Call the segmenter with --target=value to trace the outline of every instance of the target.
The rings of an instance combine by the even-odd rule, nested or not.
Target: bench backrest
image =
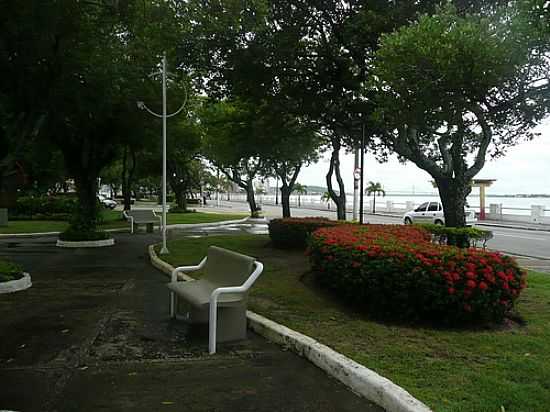
[[[154,215],[153,210],[146,209],[144,210],[134,210],[128,211],[126,212],[128,216],[132,216],[136,221],[140,221],[149,220],[155,222],[159,219]]]
[[[214,284],[224,287],[233,286],[240,286],[252,275],[255,258],[244,255],[228,250],[214,246],[210,246],[208,250],[207,259],[204,269],[204,276],[203,278]]]

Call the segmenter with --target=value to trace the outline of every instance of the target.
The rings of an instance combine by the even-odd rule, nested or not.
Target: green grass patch
[[[36,220],[19,220],[17,221],[9,221],[7,226],[0,227],[0,234],[40,233],[47,232],[64,232],[69,226],[68,222],[60,221]],[[198,213],[172,214],[167,214],[168,224],[185,224],[208,223],[240,219],[247,217],[247,215],[241,214],[228,214],[206,213],[196,212]],[[102,222],[99,226],[100,230],[122,228],[129,228],[129,223],[122,219],[122,212],[113,210],[104,210],[102,213]]]
[[[254,311],[314,338],[395,382],[437,411],[502,411],[545,411],[550,403],[550,275],[529,272],[528,287],[522,294],[517,308],[527,323],[524,327],[511,322],[501,327],[473,330],[443,329],[377,322],[362,314],[355,312],[316,286],[309,271],[309,263],[303,252],[281,250],[270,247],[268,236],[243,235],[239,236],[211,236],[204,238],[176,240],[169,243],[170,255],[161,257],[173,265],[197,264],[205,254],[209,245],[216,245],[254,256],[265,264],[264,272],[252,290],[249,306]]]

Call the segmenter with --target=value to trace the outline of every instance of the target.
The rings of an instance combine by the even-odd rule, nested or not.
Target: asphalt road
[[[479,226],[480,228],[492,230],[495,237],[487,243],[488,248],[519,256],[530,257],[540,260],[549,260],[548,265],[550,268],[550,232],[498,227],[491,227]],[[291,210],[292,216],[298,217],[311,216],[324,216],[334,218],[336,212],[325,210],[327,211],[294,208]],[[402,218],[376,215],[366,215],[366,219],[369,223],[384,224],[400,224]],[[221,209],[229,211],[240,212],[248,212],[248,206],[246,203],[222,201],[221,204]],[[281,206],[263,205],[262,210],[267,217],[281,217]],[[215,199],[208,202],[207,208],[217,208]]]

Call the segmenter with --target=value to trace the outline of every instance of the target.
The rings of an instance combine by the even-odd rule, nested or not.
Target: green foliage
[[[489,322],[501,322],[512,309],[522,289],[526,288],[526,272],[521,270],[513,258],[497,253],[491,253],[477,249],[462,250],[458,248],[431,244],[429,235],[424,229],[412,226],[388,225],[341,226],[319,229],[310,238],[309,247],[312,267],[320,284],[329,289],[346,301],[369,313],[384,317],[434,321],[439,323],[458,324],[464,322],[480,323]]]
[[[320,228],[337,225],[338,221],[332,221],[327,218],[317,217],[309,217],[307,218],[293,218],[273,219],[268,223],[269,235],[274,247],[284,249],[305,249],[307,245],[307,241],[311,233]]]
[[[170,206],[168,213],[174,214],[189,213],[196,213],[196,210],[194,209],[190,209],[178,207],[177,205],[173,206]]]
[[[18,198],[15,207],[9,209],[10,218],[17,219],[30,219],[53,220],[66,220],[75,210],[77,203],[77,199],[73,197],[63,196],[56,197],[54,196],[24,196]]]
[[[6,282],[14,280],[19,279],[23,276],[22,274],[23,270],[21,266],[13,262],[2,259],[0,259],[0,282]]]
[[[63,232],[59,235],[59,239],[63,241],[96,241],[109,239],[111,237],[109,233],[102,231],[80,231],[77,223],[76,225],[71,225],[67,230]]]
[[[456,244],[455,239],[464,239],[464,247],[468,247],[470,246],[477,247],[479,241],[484,249],[487,241],[493,238],[493,232],[491,231],[473,227],[463,227],[459,228],[453,227],[449,227],[433,224],[421,224],[415,225],[425,229],[433,235],[433,241],[440,244],[449,244],[449,239],[451,239],[451,244]]]

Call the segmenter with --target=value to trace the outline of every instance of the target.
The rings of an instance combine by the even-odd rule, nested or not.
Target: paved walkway
[[[32,275],[33,287],[26,291],[0,296],[0,409],[23,411],[258,411],[377,411],[381,409],[359,398],[340,384],[306,361],[251,333],[250,339],[242,343],[221,345],[216,356],[206,355],[207,338],[204,330],[189,330],[183,323],[168,320],[166,278],[149,265],[146,245],[159,240],[158,235],[115,235],[117,243],[115,247],[96,249],[59,249],[54,246],[55,238],[0,239],[0,256],[8,256],[23,264]]]

